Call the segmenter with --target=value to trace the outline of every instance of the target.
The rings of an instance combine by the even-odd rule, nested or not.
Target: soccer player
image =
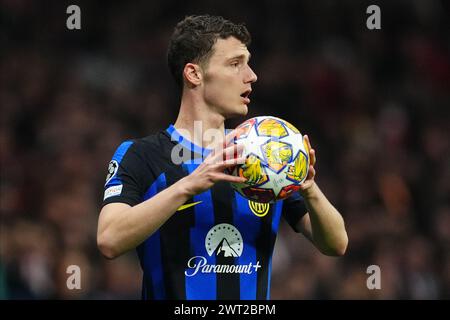
[[[342,217],[327,199],[314,181],[315,150],[310,148],[311,165],[308,176],[298,193],[283,201],[262,205],[246,200],[231,188],[230,182],[245,182],[244,178],[228,175],[225,170],[243,162],[242,150],[233,143],[234,131],[225,136],[224,119],[247,114],[251,87],[258,78],[249,65],[250,54],[247,47],[250,42],[250,35],[245,26],[215,16],[204,15],[187,17],[176,26],[168,49],[168,62],[170,70],[181,90],[180,110],[176,122],[165,130],[147,137],[123,142],[116,151],[109,165],[102,209],[99,218],[97,240],[99,249],[106,258],[114,258],[136,247],[143,273],[142,299],[269,299],[272,254],[281,217],[287,221],[295,231],[304,235],[324,254],[341,256],[345,253],[348,241]],[[196,131],[200,122],[204,131],[213,130],[221,133],[223,142],[211,146],[212,140]],[[178,154],[184,159],[180,164]]]

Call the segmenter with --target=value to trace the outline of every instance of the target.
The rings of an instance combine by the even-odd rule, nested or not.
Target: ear
[[[202,71],[200,66],[198,64],[188,63],[187,63],[184,68],[183,73],[185,79],[186,79],[188,87],[189,86],[196,86],[200,85],[203,79]]]

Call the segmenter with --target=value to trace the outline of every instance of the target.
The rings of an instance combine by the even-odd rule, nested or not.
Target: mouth
[[[248,89],[242,93],[241,94],[240,96],[243,98],[245,104],[249,104],[250,102],[250,101],[249,97],[252,91],[251,89]]]

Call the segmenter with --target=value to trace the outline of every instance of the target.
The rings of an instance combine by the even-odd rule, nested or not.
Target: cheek
[[[206,85],[205,88],[205,98],[206,100],[211,102],[215,101],[220,100],[220,98],[223,94],[222,86],[219,83],[215,82],[210,82],[212,83]]]
[[[212,100],[216,101],[221,99],[230,98],[235,90],[233,90],[232,83],[229,78],[223,77],[210,77],[205,83],[205,98],[208,100]]]

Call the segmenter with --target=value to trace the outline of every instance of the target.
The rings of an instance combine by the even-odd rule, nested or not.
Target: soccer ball
[[[241,124],[236,128],[237,132],[235,143],[244,145],[243,154],[246,158],[246,162],[233,168],[230,174],[248,179],[245,183],[231,183],[233,189],[249,200],[264,203],[273,203],[279,200],[286,199],[299,189],[300,185],[307,177],[309,166],[309,152],[306,141],[300,131],[287,121],[271,116],[262,116],[249,119]]]

